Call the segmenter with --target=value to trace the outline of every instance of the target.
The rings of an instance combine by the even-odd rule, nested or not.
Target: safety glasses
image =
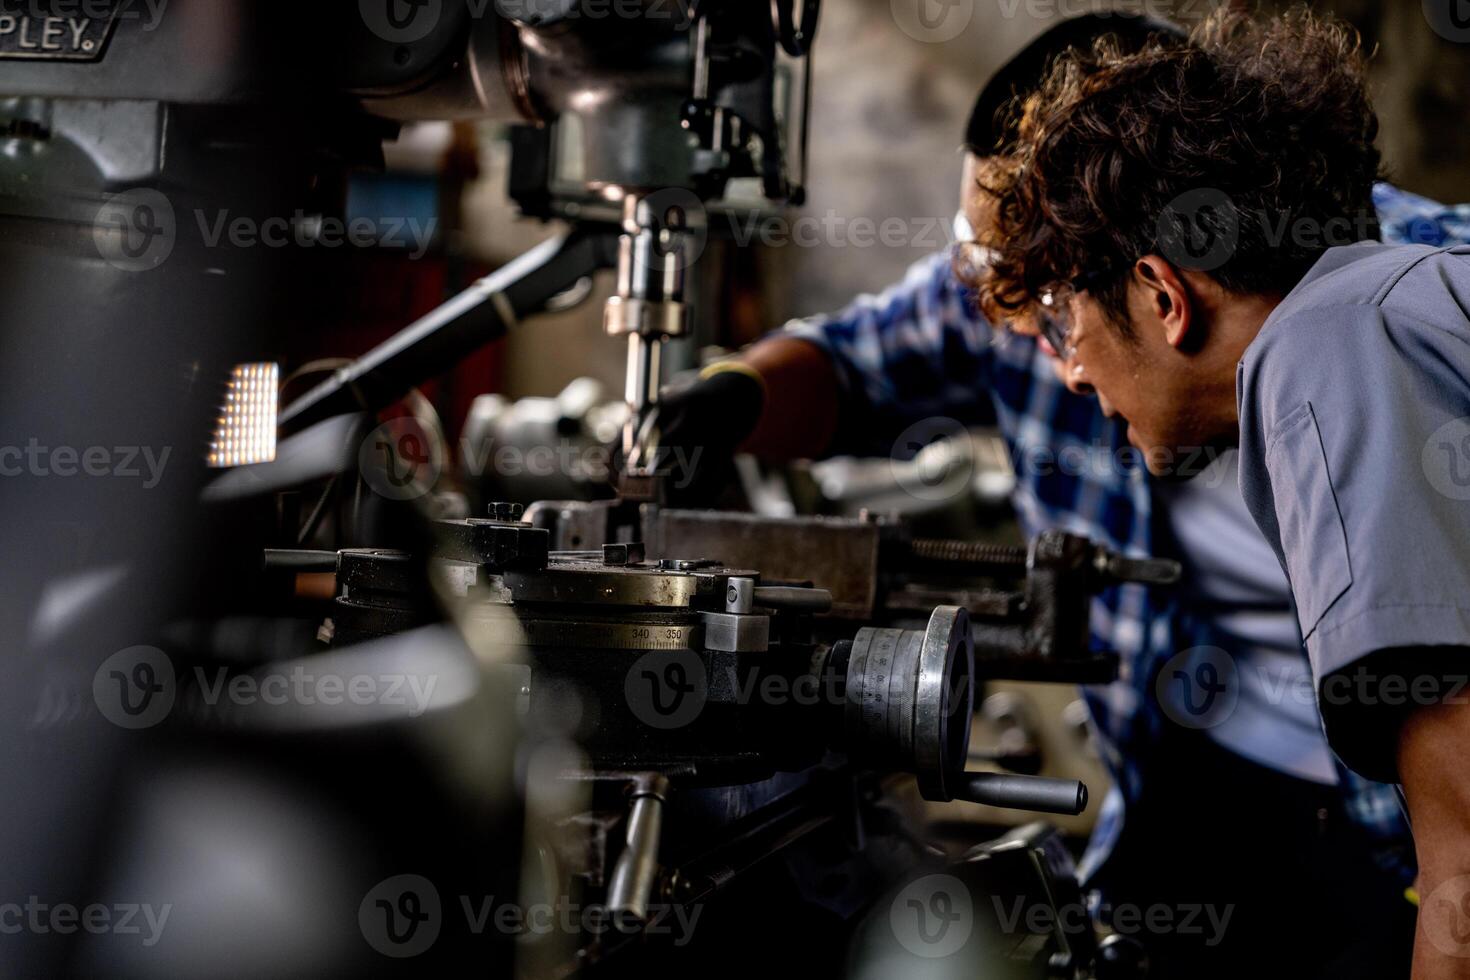
[[[1075,355],[1073,303],[1078,293],[1070,283],[1062,282],[1045,287],[1038,295],[1038,301],[1034,309],[1036,324],[1041,335],[1048,343],[1058,357],[1064,361],[1069,360]]]

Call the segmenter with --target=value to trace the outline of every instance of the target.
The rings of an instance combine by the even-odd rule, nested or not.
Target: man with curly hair
[[[994,425],[1004,437],[1017,469],[1013,503],[1026,534],[1062,527],[1131,554],[1162,554],[1182,559],[1187,575],[1179,591],[1152,593],[1134,585],[1109,590],[1094,602],[1093,643],[1122,655],[1120,680],[1083,689],[1113,780],[1081,869],[1085,885],[1101,894],[1100,919],[1125,932],[1127,914],[1164,907],[1182,918],[1207,907],[1222,928],[1188,928],[1131,930],[1147,945],[1155,977],[1237,977],[1248,970],[1273,976],[1385,979],[1407,975],[1415,912],[1403,891],[1414,879],[1412,848],[1395,791],[1344,768],[1326,742],[1285,574],[1249,515],[1236,482],[1235,452],[1195,452],[1177,468],[1208,466],[1197,480],[1151,478],[1117,418],[1108,418],[1045,339],[1005,334],[984,316],[957,272],[985,269],[991,257],[979,246],[919,260],[904,280],[830,315],[796,322],[665,399],[665,438],[707,448],[736,446],[769,458],[834,455],[909,455],[918,447],[902,433],[951,425]],[[1100,39],[1113,55],[1183,44],[1186,33],[1171,23],[1106,11],[1057,22],[1006,64],[978,96],[965,136],[964,240],[977,228],[989,244],[998,195],[1015,169],[1005,165],[1020,122],[1006,107],[1041,85],[1046,69],[1070,48],[1086,61]],[[1371,187],[1379,237],[1392,243],[1470,241],[1470,209],[1444,207],[1379,181]],[[1374,237],[1373,213],[1351,224],[1331,223],[1334,239]],[[1020,320],[1047,328],[1061,350],[1068,346],[1056,319],[1028,315]],[[1194,229],[1193,247],[1209,248],[1210,238]]]
[[[1187,45],[1157,45],[1129,53],[1104,48],[1063,58],[1021,112],[1020,136],[1008,165],[993,181],[995,224],[985,237],[993,259],[976,281],[987,309],[1046,339],[1062,359],[1071,389],[1096,395],[1104,414],[1126,421],[1129,441],[1155,478],[1171,478],[1196,448],[1239,445],[1240,483],[1246,505],[1287,573],[1329,740],[1340,757],[1369,779],[1401,783],[1416,842],[1421,904],[1414,956],[1415,980],[1464,975],[1470,940],[1470,789],[1464,763],[1470,736],[1470,350],[1470,246],[1382,245],[1365,241],[1376,219],[1372,194],[1380,163],[1357,39],[1341,26],[1297,11],[1265,22],[1223,13],[1204,24]]]

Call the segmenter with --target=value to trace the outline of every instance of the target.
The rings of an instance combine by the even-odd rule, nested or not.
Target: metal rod
[[[331,551],[296,549],[274,549],[266,548],[263,554],[263,568],[270,570],[292,570],[302,572],[334,572],[337,567],[338,553]]]
[[[610,267],[614,259],[611,233],[605,229],[577,230],[540,244],[484,278],[333,375],[284,409],[279,420],[283,429],[294,431],[332,416],[363,410],[374,413],[392,404],[412,388],[454,367],[466,356],[508,332],[522,318],[540,312],[551,299],[599,269]]]
[[[832,596],[830,591],[824,589],[780,586],[757,586],[753,591],[754,605],[780,609],[820,613],[827,612],[832,608]]]
[[[668,780],[661,775],[650,774],[638,776],[626,824],[625,845],[615,864],[608,887],[607,905],[610,915],[621,924],[635,924],[647,921],[650,902],[658,870],[658,861],[664,802],[668,791]]]
[[[985,805],[1067,815],[1078,815],[1085,810],[1088,800],[1088,789],[1082,782],[1074,780],[980,772],[959,774],[955,781],[954,799]]]

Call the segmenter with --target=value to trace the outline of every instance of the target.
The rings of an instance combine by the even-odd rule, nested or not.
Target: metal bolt
[[[496,502],[488,505],[488,514],[490,518],[499,521],[511,523],[520,522],[524,514],[524,506],[518,503]]]
[[[728,580],[726,609],[728,613],[749,614],[753,611],[754,604],[755,582],[750,578],[732,578]]]
[[[625,566],[642,562],[645,556],[645,545],[641,542],[605,544],[602,548],[602,560],[604,565],[611,566]]]

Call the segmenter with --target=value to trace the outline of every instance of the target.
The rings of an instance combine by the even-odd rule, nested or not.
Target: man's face
[[[1230,445],[1235,430],[1222,426],[1215,413],[1206,410],[1202,392],[1219,388],[1215,359],[1187,353],[1173,340],[1167,310],[1161,315],[1158,286],[1132,281],[1127,292],[1127,328],[1112,321],[1096,297],[1085,291],[1070,298],[1070,356],[1054,358],[1059,378],[1075,393],[1095,394],[1105,415],[1126,421],[1128,441],[1142,453],[1145,464],[1154,476],[1190,476],[1182,468],[1203,459],[1199,450]]]
[[[1087,291],[1072,294],[1061,313],[1071,319],[1065,352],[1056,350],[1039,329],[1037,317],[1026,312],[1008,322],[1011,332],[1037,337],[1063,384],[1078,394],[1095,394],[1105,415],[1127,421],[1129,441],[1142,452],[1151,471],[1158,475],[1176,474],[1184,460],[1199,458],[1194,448],[1228,443],[1233,430],[1224,433],[1198,408],[1197,387],[1213,368],[1210,360],[1187,356],[1170,339],[1169,314],[1188,301],[1180,294],[1170,303],[1160,302],[1161,285],[1132,275],[1127,296],[1128,332],[1111,322],[1097,298]],[[997,160],[966,154],[960,204],[978,240],[987,240],[995,197],[978,188],[993,183]]]

